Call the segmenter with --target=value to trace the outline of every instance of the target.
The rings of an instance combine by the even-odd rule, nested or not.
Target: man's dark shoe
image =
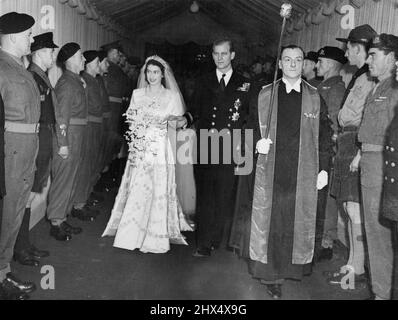
[[[273,299],[280,299],[282,296],[282,291],[281,289],[282,285],[280,284],[266,284],[267,292]]]
[[[26,300],[30,298],[28,294],[20,290],[8,282],[4,282],[0,283],[0,300]]]
[[[10,272],[6,274],[6,278],[2,283],[3,287],[6,286],[13,288],[12,287],[16,288],[25,293],[29,293],[35,291],[36,287],[34,283],[32,282],[24,282],[19,279],[13,274]]]
[[[23,250],[19,252],[14,252],[14,257],[13,255],[14,261],[15,261],[23,265],[28,266],[32,266],[36,267],[40,264],[38,260],[36,260],[32,255],[31,256],[27,250]]]
[[[72,238],[71,234],[62,229],[60,226],[51,225],[50,232],[50,236],[54,237],[56,240],[61,241],[68,241],[72,239]]]
[[[192,256],[197,257],[209,257],[211,254],[211,249],[209,248],[198,248],[192,255]]]
[[[317,262],[330,261],[333,257],[333,249],[331,248],[323,248],[317,253],[315,261]]]
[[[36,259],[44,258],[49,256],[50,255],[49,251],[45,250],[41,250],[37,248],[33,245],[31,245],[30,248],[27,249],[27,252]]]
[[[84,208],[80,209],[73,208],[71,212],[72,217],[78,218],[79,220],[86,221],[94,221],[96,216],[95,214]]]
[[[65,221],[61,223],[60,228],[67,233],[72,234],[79,234],[83,231],[82,228],[78,227],[74,227],[69,224]]]

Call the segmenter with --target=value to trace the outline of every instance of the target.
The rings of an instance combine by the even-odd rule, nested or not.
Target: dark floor
[[[55,289],[42,290],[41,281],[45,275],[46,269],[28,267],[13,263],[12,268],[22,280],[34,280],[39,289],[31,294],[31,299],[67,299],[170,299],[193,300],[209,299],[264,300],[270,299],[265,290],[264,286],[248,274],[246,263],[231,252],[220,249],[214,252],[210,258],[195,258],[191,256],[194,249],[194,233],[186,233],[190,246],[174,245],[168,254],[146,254],[113,248],[113,237],[100,238],[109,217],[114,194],[107,194],[107,201],[99,207],[102,213],[95,222],[83,222],[71,218],[70,223],[84,228],[83,234],[75,235],[71,241],[65,243],[57,241],[49,236],[49,224],[43,220],[31,231],[31,240],[38,248],[50,250],[51,256],[42,260],[42,266],[48,265],[53,267],[55,272]],[[370,295],[366,287],[353,290],[344,290],[327,284],[321,271],[333,269],[343,264],[344,249],[340,249],[333,261],[319,264],[314,269],[313,274],[302,281],[286,281],[283,287],[283,299],[364,299]]]

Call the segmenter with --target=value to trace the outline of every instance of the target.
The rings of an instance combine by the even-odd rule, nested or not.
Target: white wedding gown
[[[180,231],[192,231],[183,213],[177,196],[176,187],[175,163],[171,145],[168,136],[168,131],[166,120],[169,115],[183,115],[183,109],[177,94],[163,87],[161,96],[154,99],[146,95],[146,88],[134,90],[130,106],[127,112],[127,117],[130,121],[131,142],[129,146],[129,157],[110,219],[102,236],[115,236],[114,246],[125,249],[133,250],[138,248],[141,252],[163,253],[170,250],[170,243],[181,244],[188,244]]]

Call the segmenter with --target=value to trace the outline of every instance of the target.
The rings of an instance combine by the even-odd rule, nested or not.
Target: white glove
[[[317,179],[317,190],[322,190],[328,183],[328,174],[325,170],[321,170],[323,171],[319,172]]]
[[[267,138],[263,138],[259,140],[256,145],[256,151],[261,154],[268,154],[270,149],[270,145],[273,143],[271,139]]]

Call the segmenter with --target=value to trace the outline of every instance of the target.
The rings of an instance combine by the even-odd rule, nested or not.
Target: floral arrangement
[[[156,140],[160,136],[153,136],[152,134],[148,134],[148,128],[156,125],[160,129],[165,129],[167,125],[164,122],[163,118],[154,116],[150,113],[146,112],[142,106],[135,106],[135,108],[130,108],[122,115],[126,117],[126,121],[129,125],[129,129],[124,136],[128,144],[129,160],[131,165],[135,166],[139,161],[143,160],[145,151],[149,150],[153,155],[157,155],[157,151],[154,147]]]

